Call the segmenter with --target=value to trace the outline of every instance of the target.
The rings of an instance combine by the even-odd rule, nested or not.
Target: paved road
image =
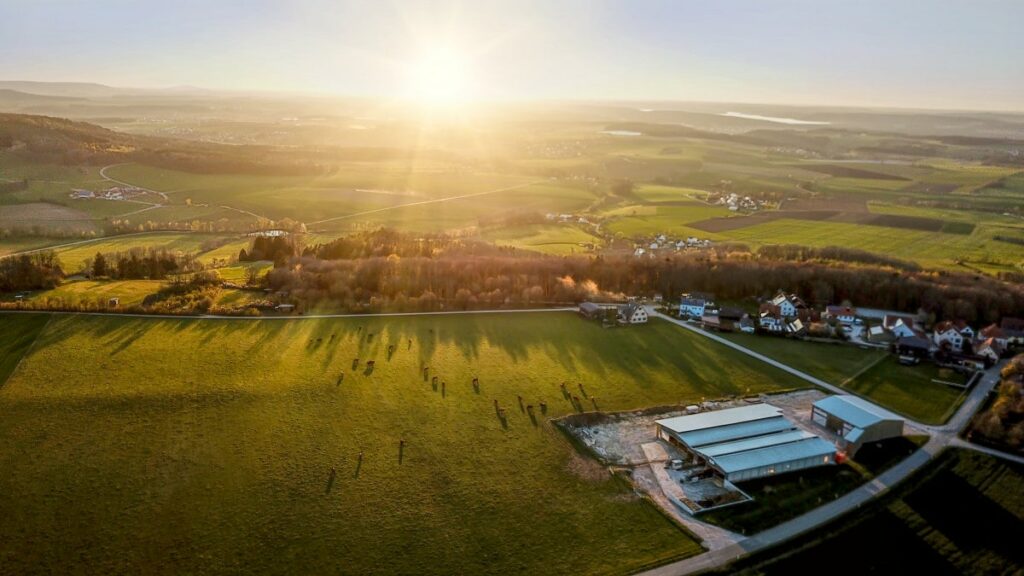
[[[723,566],[743,556],[774,546],[820,526],[871,501],[905,479],[930,461],[949,445],[965,448],[1024,463],[1024,459],[968,443],[957,437],[1000,379],[1001,363],[987,371],[947,423],[939,426],[928,425],[911,420],[907,422],[930,433],[931,437],[923,447],[906,459],[875,478],[870,482],[835,500],[802,515],[729,546],[643,572],[643,576],[675,576],[698,573]],[[849,392],[723,338],[651,309],[649,313],[730,347],[828,390],[842,394]]]

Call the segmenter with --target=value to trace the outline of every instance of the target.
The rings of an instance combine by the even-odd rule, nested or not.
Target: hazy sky
[[[216,88],[312,91],[360,95],[401,95],[409,88],[409,67],[440,45],[461,56],[460,74],[475,96],[487,98],[670,99],[1024,110],[1024,0],[919,1],[915,0],[542,0],[435,2],[317,0],[0,0],[0,80],[92,81],[123,86],[155,87],[185,84]]]

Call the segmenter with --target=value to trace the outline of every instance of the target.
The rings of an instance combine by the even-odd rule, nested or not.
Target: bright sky
[[[387,0],[0,0],[0,80],[89,81],[121,86],[156,87],[177,85],[423,98],[696,100],[1024,110],[1024,0],[473,0],[430,2]]]

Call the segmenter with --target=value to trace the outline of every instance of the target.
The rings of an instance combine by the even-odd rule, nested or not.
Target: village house
[[[986,365],[990,366],[998,361],[1002,356],[1005,351],[1005,347],[997,342],[994,338],[989,338],[976,344],[974,348],[974,355],[985,360]]]
[[[1004,348],[1008,345],[1008,340],[1006,334],[1000,326],[994,323],[979,330],[979,337],[983,340],[991,340],[998,344]]]
[[[883,318],[883,324],[884,330],[897,338],[905,338],[919,335],[915,329],[915,322],[913,318],[909,316],[896,315],[892,314],[886,314]]]
[[[779,314],[786,318],[797,318],[801,310],[806,310],[809,308],[802,299],[794,294],[787,294],[781,291],[768,303],[777,308]]]
[[[958,352],[963,349],[964,342],[972,340],[974,335],[973,330],[962,321],[944,321],[935,325],[933,332],[933,340],[936,345],[940,347],[947,346]]]
[[[849,306],[833,305],[826,306],[825,319],[834,319],[841,323],[841,324],[848,325],[855,323],[856,319],[856,309]]]
[[[701,318],[707,313],[709,308],[714,308],[714,304],[710,295],[695,293],[683,293],[681,299],[679,309],[680,316],[687,316],[697,318]]]
[[[1019,345],[1024,346],[1024,319],[1011,317],[1007,317],[1002,319],[1000,326],[1007,341],[1007,345]]]
[[[640,324],[647,323],[648,319],[648,315],[646,310],[643,306],[636,302],[631,302],[618,308],[618,318],[621,323],[630,324]]]
[[[769,310],[767,310],[760,313],[759,318],[759,324],[762,329],[769,332],[780,333],[785,330],[785,322],[779,313]]]

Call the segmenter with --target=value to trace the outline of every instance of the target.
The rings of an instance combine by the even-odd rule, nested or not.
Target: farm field
[[[948,575],[1015,574],[1024,563],[1024,558],[1016,536],[1024,529],[1024,468],[980,453],[949,449],[878,501],[777,549],[742,560],[723,569],[719,573],[772,576],[800,573],[808,566],[826,565],[842,558],[842,574],[906,572]],[[851,554],[849,550],[870,550],[870,553]]]
[[[498,245],[508,246],[550,254],[563,255],[586,252],[588,250],[580,244],[589,244],[600,245],[602,240],[573,225],[565,224],[550,224],[546,225],[532,225],[502,228],[488,231],[482,234],[483,238]]]
[[[872,349],[865,350],[851,345],[806,342],[777,337],[741,334],[721,334],[725,338],[812,375],[866,397],[893,411],[928,424],[939,424],[945,421],[962,401],[962,390],[931,381],[937,379],[963,384],[965,379],[949,370],[941,370],[930,363],[910,367],[901,365],[884,350]]]
[[[3,385],[22,359],[46,325],[50,316],[30,314],[22,315],[5,314],[0,317],[0,326],[4,330],[0,334],[0,394],[2,394]]]
[[[684,236],[718,239],[723,237],[717,234],[689,227],[688,224],[716,217],[727,217],[730,213],[726,208],[708,205],[700,202],[691,201],[675,203],[669,205],[629,206],[620,208],[605,214],[609,220],[606,225],[609,231],[629,237],[648,236],[664,233],[677,237]]]
[[[1005,266],[1016,266],[1024,262],[1024,247],[994,240],[991,235],[976,231],[970,234],[952,234],[876,226],[869,226],[836,222],[781,219],[722,233],[733,239],[754,244],[796,244],[817,247],[831,246],[835,245],[866,250],[917,262],[929,267],[948,268],[954,267],[959,260],[997,264]]]
[[[202,246],[203,242],[218,238],[218,235],[199,233],[177,232],[154,232],[150,233],[116,236],[100,238],[95,241],[57,249],[56,252],[65,271],[69,273],[74,273],[81,270],[86,260],[93,258],[98,253],[107,253],[127,251],[133,248],[146,248],[163,249],[186,252],[198,252]]]
[[[17,371],[0,390],[0,457],[6,472],[0,476],[0,556],[15,573],[29,566],[62,573],[87,564],[103,572],[196,573],[246,570],[321,573],[338,568],[357,573],[474,573],[543,572],[622,573],[700,551],[696,542],[574,447],[546,420],[574,410],[558,389],[565,380],[587,409],[617,410],[800,387],[802,382],[662,321],[631,329],[605,330],[568,312],[284,321],[149,319],[54,315]],[[1,346],[18,348],[11,325],[47,316],[2,315]],[[436,386],[420,371],[423,363],[440,379]],[[507,412],[505,425],[495,412],[495,400]],[[533,406],[532,415],[519,408],[517,396]]]
[[[0,239],[0,256],[2,256],[28,250],[32,250],[65,242],[75,241],[73,240],[63,240],[54,238],[40,237],[9,237]]]

